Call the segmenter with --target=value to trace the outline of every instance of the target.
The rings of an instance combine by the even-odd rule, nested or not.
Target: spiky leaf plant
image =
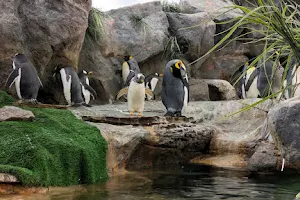
[[[178,59],[178,57],[182,54],[179,44],[178,44],[176,36],[171,36],[168,41],[167,45],[165,47],[163,55],[166,60]]]
[[[252,43],[257,44],[263,42],[265,45],[262,53],[255,58],[249,65],[249,68],[258,64],[264,66],[268,59],[272,57],[275,63],[280,59],[285,61],[281,63],[285,68],[283,75],[283,79],[285,79],[290,66],[291,59],[294,58],[299,66],[300,60],[300,29],[299,27],[300,23],[298,19],[300,15],[298,5],[291,1],[285,1],[281,0],[277,1],[269,0],[257,0],[257,4],[250,7],[235,5],[229,8],[234,9],[238,9],[243,11],[244,15],[235,18],[229,21],[221,23],[230,23],[235,22],[235,24],[229,29],[218,34],[227,33],[225,37],[219,41],[216,45],[205,54],[190,64],[191,65],[205,57],[214,51],[218,49],[226,47],[229,44],[234,41],[244,41],[244,43]],[[249,31],[232,39],[230,38],[238,28],[247,28]],[[250,41],[245,41],[245,36],[258,32],[262,36],[259,38],[254,38]],[[254,24],[264,27],[258,30],[249,28]],[[270,94],[265,100],[275,96]],[[266,56],[268,52],[271,53],[271,56]],[[242,74],[241,78],[245,74]],[[284,88],[282,83],[282,88]]]
[[[105,13],[102,11],[95,8],[92,8],[92,9],[90,12],[88,20],[88,27],[86,31],[85,39],[91,43],[91,44],[95,43],[99,43],[101,38],[102,38],[105,33],[104,21]]]

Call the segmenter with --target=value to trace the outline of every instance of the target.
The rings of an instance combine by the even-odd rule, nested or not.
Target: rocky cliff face
[[[105,12],[101,17],[103,22],[103,32],[98,42],[91,42],[84,38],[91,8],[91,0],[57,0],[51,1],[10,0],[0,3],[0,10],[2,14],[0,18],[0,41],[3,46],[0,50],[0,88],[3,88],[6,78],[11,70],[11,57],[18,52],[25,52],[36,67],[45,87],[41,91],[39,100],[54,99],[58,102],[62,102],[59,98],[55,98],[58,94],[53,95],[57,89],[52,80],[52,71],[57,63],[64,63],[95,73],[91,79],[91,84],[98,94],[97,102],[91,103],[109,103],[114,101],[116,93],[123,85],[120,72],[123,60],[120,56],[127,54],[133,55],[139,63],[142,72],[146,75],[156,72],[163,73],[166,63],[169,59],[165,53],[172,38],[176,38],[177,43],[172,44],[179,50],[176,55],[186,63],[190,77],[197,79],[201,78],[208,79],[221,79],[229,81],[234,73],[248,60],[247,55],[256,55],[255,48],[237,42],[217,52],[211,54],[193,65],[188,65],[207,52],[217,42],[224,36],[216,34],[230,28],[230,24],[225,26],[219,23],[243,14],[237,11],[220,14],[224,11],[224,7],[233,5],[232,1],[213,0],[202,3],[192,0],[182,0],[180,4],[183,9],[176,12],[171,12],[163,7],[159,1],[135,5]],[[236,31],[236,36],[245,29]]]
[[[57,63],[65,63],[77,67],[80,53],[86,29],[88,25],[88,15],[91,8],[91,0],[55,0],[51,1],[41,0],[9,0],[0,2],[0,10],[1,14],[0,21],[0,40],[2,47],[0,50],[0,88],[3,88],[6,79],[11,70],[11,57],[20,52],[24,53],[28,56],[35,66],[44,85],[48,82],[53,70]]]

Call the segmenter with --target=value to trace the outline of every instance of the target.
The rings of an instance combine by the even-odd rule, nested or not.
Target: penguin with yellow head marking
[[[165,71],[163,77],[162,89],[161,93],[162,101],[164,105],[166,108],[167,112],[164,116],[175,116],[179,117],[182,116],[182,110],[187,104],[189,100],[189,87],[187,74],[185,66],[181,60],[176,59],[170,61],[166,64]]]

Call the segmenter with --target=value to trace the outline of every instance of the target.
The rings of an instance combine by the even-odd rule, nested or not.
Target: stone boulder
[[[138,4],[131,6],[108,11],[105,19],[105,33],[101,45],[101,52],[104,57],[115,56],[129,54],[133,56],[139,62],[144,61],[153,56],[163,52],[168,39],[168,30],[169,24],[166,15],[162,10],[162,4],[158,1],[152,2],[142,4]]]
[[[85,40],[81,53],[79,61],[79,68],[94,72],[92,79],[91,84],[98,94],[97,102],[102,103],[109,103],[115,100],[115,96],[120,89],[122,88],[123,84],[120,73],[123,60],[120,56],[127,54],[131,55],[136,59],[140,66],[141,70],[145,76],[153,72],[163,73],[166,61],[161,57],[168,40],[168,30],[169,24],[166,15],[162,10],[162,5],[158,2],[150,2],[143,4],[138,4],[131,6],[109,11],[102,16],[103,20],[104,28],[103,34],[98,43],[91,44],[88,40]]]
[[[276,146],[280,151],[282,158],[285,158],[285,167],[300,169],[300,136],[299,132],[300,122],[299,120],[300,116],[300,101],[299,97],[295,97],[281,102],[275,106],[271,109],[268,115],[268,122],[269,122],[268,126]]]
[[[208,84],[209,90],[209,94],[210,100],[214,101],[221,100],[236,100],[237,98],[236,90],[235,89],[228,81],[222,80],[204,79],[204,81]]]
[[[274,171],[277,169],[278,157],[279,153],[277,148],[276,148],[274,144],[266,142],[262,142],[262,143],[258,145],[255,151],[255,152],[250,158],[248,162],[248,170],[252,172],[257,172]]]
[[[0,84],[3,89],[4,83],[11,69],[11,57],[18,53],[25,53],[36,67],[39,75],[43,83],[47,83],[49,79],[52,75],[52,71],[58,63],[63,63],[70,64],[75,67],[78,65],[79,55],[84,38],[86,29],[88,24],[88,15],[91,8],[91,0],[80,0],[72,2],[65,0],[56,0],[52,1],[40,0],[31,0],[17,1],[9,0],[7,1],[1,1],[0,6],[1,17],[0,18],[0,40],[2,47],[0,51]]]
[[[3,121],[32,121],[35,117],[32,111],[26,110],[13,106],[5,106],[1,108],[0,109],[0,122]]]
[[[196,63],[191,67],[192,73],[192,77],[198,78],[209,79],[221,79],[229,81],[231,80],[233,75],[238,71],[240,67],[244,65],[249,59],[245,56],[249,51],[248,46],[238,42],[234,42],[226,47],[218,51],[216,51],[205,57]]]
[[[234,5],[232,1],[228,0],[211,0],[203,2],[204,1],[192,0],[181,0],[180,2],[186,7],[190,10],[195,13],[202,12],[206,12],[210,18],[216,22],[216,34],[221,33],[221,34],[214,36],[214,42],[215,44],[221,40],[227,33],[222,33],[222,32],[227,30],[235,23],[233,22],[227,23],[223,23],[231,20],[237,17],[239,17],[243,15],[243,11],[236,9],[231,9],[230,7]],[[233,37],[238,35],[244,30],[242,29],[237,29],[233,35]]]
[[[172,35],[176,36],[177,41],[182,52],[188,60],[192,61],[204,54],[211,49],[214,45],[214,41],[212,36],[215,32],[215,24],[209,17],[208,13],[203,12],[201,13],[190,14],[174,13],[167,13],[168,20],[170,25],[170,31]]]
[[[210,100],[209,95],[209,89],[208,85],[204,80],[200,79],[196,79],[192,78],[193,79],[189,79],[189,87],[190,97],[190,101],[208,101]]]

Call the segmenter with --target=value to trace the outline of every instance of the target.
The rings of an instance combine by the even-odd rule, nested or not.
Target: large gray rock
[[[248,61],[248,59],[245,55],[250,51],[247,46],[237,42],[234,42],[219,51],[214,52],[202,59],[196,63],[191,67],[192,73],[192,77],[198,78],[209,79],[221,79],[225,80],[230,81],[232,76],[236,73],[236,71]]]
[[[106,12],[107,16],[105,19],[105,29],[106,33],[102,41],[102,55],[105,57],[112,55],[116,56],[119,55],[129,54],[135,57],[138,62],[144,61],[153,56],[163,52],[165,46],[168,38],[168,30],[169,24],[166,15],[162,10],[161,2],[157,1],[142,4],[138,4],[128,7],[113,10]]]
[[[106,12],[103,17],[104,29],[104,33],[101,38],[99,44],[95,43],[92,46],[86,39],[80,56],[79,64],[79,68],[95,72],[93,76],[91,85],[95,88],[98,94],[97,100],[101,103],[108,103],[115,99],[115,96],[119,90],[123,85],[120,72],[123,60],[120,56],[126,55],[132,55],[137,61],[141,65],[141,69],[145,76],[151,73],[158,72],[163,72],[166,61],[157,57],[157,55],[161,56],[168,39],[168,30],[169,24],[166,15],[162,10],[162,5],[158,2],[151,2],[143,4],[139,4]],[[156,60],[154,65],[157,66],[152,68],[153,64],[153,59]],[[151,69],[146,65],[151,64]]]
[[[204,81],[208,84],[210,100],[236,100],[237,98],[236,90],[235,89],[229,82],[224,80],[204,79]]]
[[[281,102],[271,109],[268,115],[269,128],[271,132],[272,137],[277,147],[280,151],[283,158],[285,158],[285,166],[293,168],[300,169],[300,136],[299,132],[300,122],[299,120],[300,116],[300,101],[298,97],[290,99]]]
[[[1,89],[4,85],[3,83],[6,79],[8,74],[11,70],[11,57],[19,52],[24,53],[28,56],[35,66],[43,82],[47,82],[48,78],[52,76],[52,71],[58,63],[66,63],[77,67],[80,52],[88,22],[88,16],[91,6],[91,0],[80,0],[76,1],[60,0],[49,1],[43,0],[29,0],[17,1],[10,0],[6,1],[1,1],[0,6],[1,17],[0,18],[0,41],[2,45],[0,52],[0,80]]]
[[[207,1],[189,0],[181,0],[180,2],[186,7],[195,13],[200,12],[204,12],[208,13],[208,16],[217,23],[216,28],[216,34],[221,33],[221,34],[215,36],[214,38],[215,44],[223,38],[227,33],[222,33],[224,31],[228,30],[234,23],[235,22],[225,23],[221,23],[223,22],[227,22],[237,17],[243,16],[243,12],[241,10],[235,9],[234,10],[230,8],[234,5],[232,1],[228,0],[211,0]],[[233,35],[233,36],[237,36],[241,33],[243,29],[237,29]]]
[[[171,13],[167,13],[168,20],[170,25],[170,31],[172,35],[176,36],[179,45],[181,50],[184,54],[188,60],[192,61],[204,54],[211,49],[214,45],[214,39],[212,36],[214,35],[216,27],[215,23],[211,20],[208,14],[204,12],[200,13],[193,14]]]
[[[35,117],[32,111],[26,110],[13,106],[6,106],[2,108],[0,108],[0,122],[3,121],[32,121]]]
[[[189,87],[190,101],[208,101],[210,100],[209,95],[209,89],[208,85],[204,80],[200,79],[196,79],[192,78],[193,79],[189,79]]]
[[[277,169],[278,155],[278,151],[275,146],[274,144],[265,142],[260,143],[255,151],[255,152],[250,158],[248,162],[248,170],[253,172],[257,172],[274,171]]]

